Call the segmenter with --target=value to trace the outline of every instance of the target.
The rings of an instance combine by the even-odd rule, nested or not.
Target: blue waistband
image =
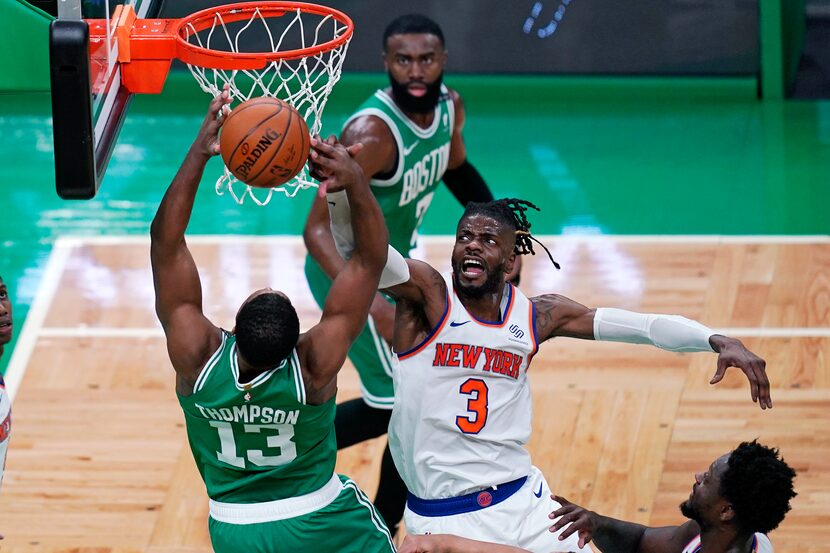
[[[429,517],[447,516],[476,511],[499,503],[507,499],[522,487],[527,479],[527,475],[518,479],[476,492],[460,496],[443,499],[421,499],[408,492],[407,497],[407,505],[410,510],[419,515]]]

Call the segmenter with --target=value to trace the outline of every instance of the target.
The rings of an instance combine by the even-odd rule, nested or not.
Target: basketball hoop
[[[266,1],[237,3],[205,9],[180,19],[137,19],[130,6],[120,6],[113,19],[117,22],[118,60],[121,65],[124,85],[131,93],[160,93],[173,58],[186,63],[202,90],[211,95],[219,94],[225,85],[229,85],[231,99],[240,102],[258,96],[276,97],[291,104],[304,118],[312,135],[318,134],[322,126],[321,116],[329,95],[340,76],[344,59],[353,31],[352,20],[339,10],[315,4],[285,1]],[[240,204],[248,194],[259,206],[269,202],[275,189],[292,198],[301,189],[318,186],[311,179],[306,165],[295,178],[283,185],[268,190],[266,198],[258,198],[249,186],[236,180],[226,168],[216,184],[217,194],[229,193]],[[90,21],[90,43],[107,35],[107,29]]]

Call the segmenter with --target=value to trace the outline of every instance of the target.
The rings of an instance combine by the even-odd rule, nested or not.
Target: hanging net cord
[[[325,51],[294,59],[280,59],[268,62],[264,68],[255,70],[231,70],[213,69],[187,64],[202,90],[215,97],[228,83],[231,100],[240,102],[261,96],[276,97],[291,104],[305,119],[312,136],[318,134],[322,126],[322,114],[327,100],[334,86],[339,79],[348,45],[347,40],[341,45]],[[284,43],[290,42],[293,49],[302,49],[318,45],[322,41],[332,41],[346,33],[349,27],[332,16],[317,16],[298,9],[290,10],[281,18],[264,17],[259,9],[255,9],[250,20],[237,30],[231,31],[220,13],[215,14],[210,30],[199,34],[191,24],[182,28],[182,38],[195,45],[207,49],[239,53],[239,44],[244,44],[247,36],[263,36],[267,36],[272,53],[280,52]],[[267,190],[258,189],[259,197],[251,187],[237,180],[226,167],[216,183],[216,193],[222,195],[227,191],[240,205],[248,195],[259,205],[267,204],[276,190],[290,197],[295,196],[300,190],[318,186],[311,178],[306,164],[295,178],[287,183]],[[277,34],[268,23],[269,18],[284,20],[293,15],[293,19]],[[306,35],[306,28],[313,29],[313,34]]]

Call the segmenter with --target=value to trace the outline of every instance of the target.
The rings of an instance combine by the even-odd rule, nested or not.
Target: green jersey
[[[259,375],[248,383],[240,384],[235,337],[222,330],[222,342],[201,371],[190,396],[178,398],[184,412],[190,447],[211,499],[228,503],[257,503],[299,496],[318,490],[332,478],[336,457],[336,441],[333,425],[335,413],[335,397],[321,405],[307,405],[302,374],[296,351],[278,366]]]
[[[349,119],[346,124],[359,116],[372,115],[384,120],[396,142],[398,155],[393,174],[387,178],[373,178],[370,182],[374,194],[384,214],[390,237],[390,244],[405,256],[416,245],[419,227],[432,200],[434,192],[448,166],[451,141],[455,119],[454,105],[446,87],[442,87],[443,94],[436,107],[433,121],[429,128],[423,129],[407,117],[394,102],[391,96],[383,90],[376,91]]]

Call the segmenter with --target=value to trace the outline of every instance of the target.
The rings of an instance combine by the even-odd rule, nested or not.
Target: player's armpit
[[[563,336],[584,339],[594,339],[593,320],[595,311],[567,297],[557,294],[545,294],[530,299],[535,309],[535,330],[539,341],[543,341],[556,336]]]
[[[406,282],[384,289],[388,293],[394,298],[405,300],[412,303],[423,305],[425,309],[440,303],[439,319],[443,312],[446,295],[446,284],[441,274],[429,264],[416,260],[406,259],[410,277]]]

